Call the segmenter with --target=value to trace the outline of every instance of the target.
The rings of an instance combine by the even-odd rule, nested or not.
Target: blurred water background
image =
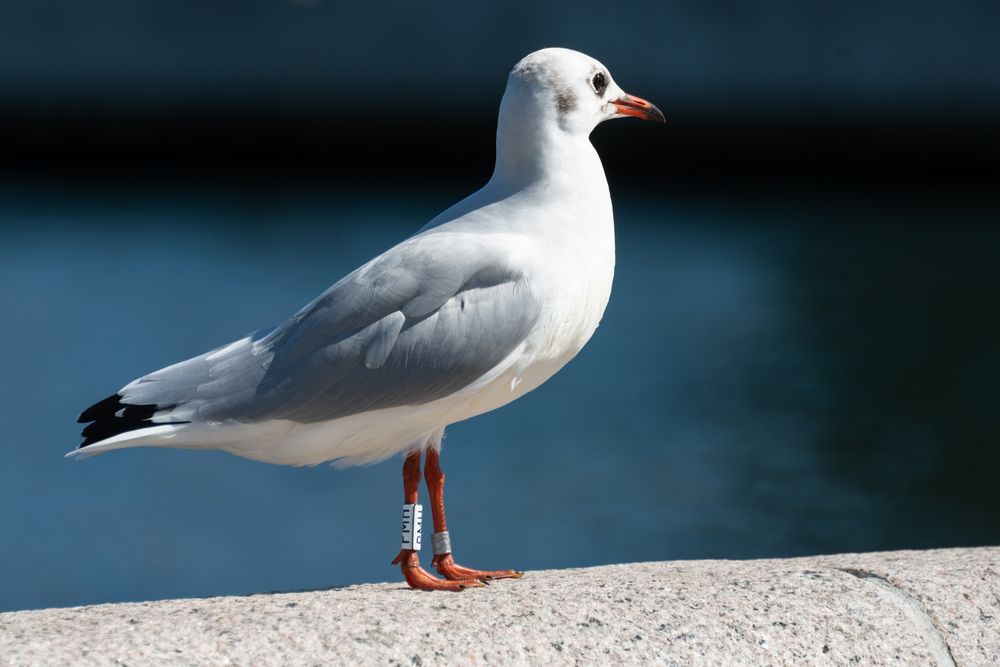
[[[267,466],[219,453],[134,449],[75,463],[61,457],[78,443],[76,413],[138,375],[220,345],[287,316],[349,270],[407,235],[489,177],[495,107],[509,66],[529,50],[559,43],[604,59],[625,89],[656,102],[672,121],[667,127],[621,120],[595,131],[616,206],[619,269],[605,320],[581,355],[541,389],[504,409],[449,428],[445,444],[449,522],[458,561],[477,567],[545,568],[673,558],[740,558],[1000,543],[1000,414],[996,381],[1000,368],[1000,255],[998,6],[992,3],[771,3],[766,8],[731,2],[633,3],[628,12],[588,3],[363,7],[317,1],[228,3],[108,2],[9,3],[0,8],[0,176],[0,610],[132,600],[314,588],[399,578],[389,562],[398,549],[401,460],[345,470]]]

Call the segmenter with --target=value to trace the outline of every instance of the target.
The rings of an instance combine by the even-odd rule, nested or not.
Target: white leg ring
[[[403,518],[402,525],[402,544],[401,548],[416,551],[421,551],[422,527],[422,504],[404,504],[402,514]]]

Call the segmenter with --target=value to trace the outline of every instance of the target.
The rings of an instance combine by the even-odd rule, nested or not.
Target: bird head
[[[612,118],[632,116],[647,120],[666,122],[663,114],[650,102],[625,92],[614,81],[607,67],[598,61],[580,52],[561,48],[546,48],[527,55],[511,71],[501,107],[501,115],[514,114],[523,119],[531,118],[540,123],[554,122],[564,131],[588,135],[599,123]]]

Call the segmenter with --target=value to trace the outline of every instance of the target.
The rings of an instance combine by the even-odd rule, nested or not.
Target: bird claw
[[[465,567],[457,564],[451,554],[443,554],[435,557],[432,563],[439,574],[448,580],[456,580],[477,579],[485,582],[493,580],[510,578],[514,579],[523,578],[524,572],[515,570],[500,570],[484,571]]]
[[[450,579],[439,579],[420,566],[418,552],[403,549],[391,564],[399,564],[403,575],[408,585],[412,588],[419,590],[433,591],[437,590],[459,592],[468,588],[488,587],[489,583],[480,578],[472,577],[465,577]]]

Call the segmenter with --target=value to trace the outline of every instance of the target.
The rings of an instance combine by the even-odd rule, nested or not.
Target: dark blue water
[[[1000,461],[998,403],[1000,256],[995,207],[969,201],[921,204],[831,199],[672,202],[618,195],[618,268],[612,300],[601,328],[578,358],[540,390],[499,411],[449,428],[444,447],[449,523],[458,560],[473,566],[532,569],[654,559],[777,556],[837,551],[1000,543],[1000,493],[994,480]],[[139,375],[281,320],[353,267],[413,231],[450,201],[448,195],[389,199],[342,196],[211,197],[203,194],[87,195],[6,192],[0,199],[0,347],[3,381],[0,385],[0,609],[308,588],[399,578],[389,562],[399,549],[400,459],[361,469],[287,468],[254,463],[220,453],[134,449],[75,463],[61,457],[78,443],[77,412]]]

